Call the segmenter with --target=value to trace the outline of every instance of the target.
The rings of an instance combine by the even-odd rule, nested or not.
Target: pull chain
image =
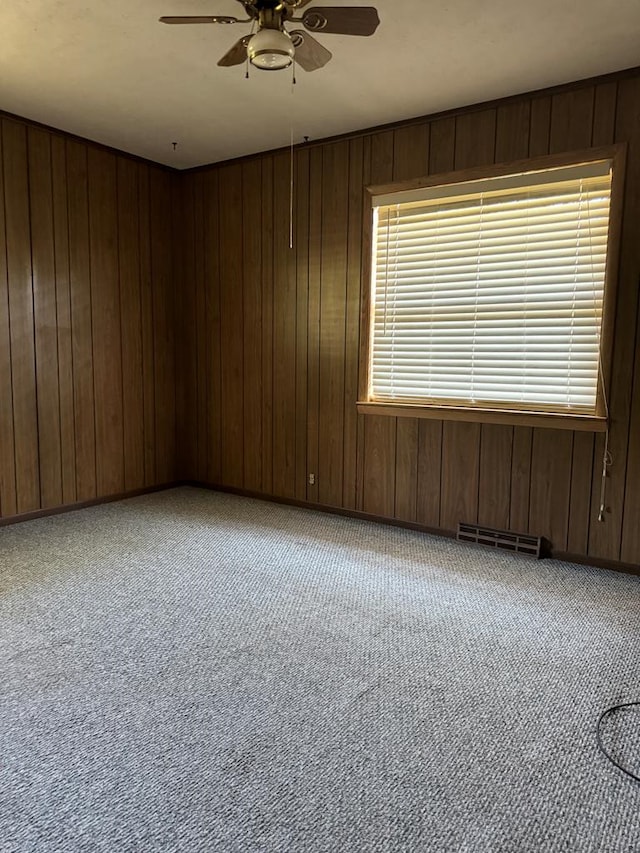
[[[295,57],[292,63],[292,76],[290,126],[290,188],[289,211],[289,248],[293,250],[293,241],[294,223],[293,219],[294,213],[294,145],[293,116],[294,112],[293,107],[294,86],[296,85],[295,68]]]

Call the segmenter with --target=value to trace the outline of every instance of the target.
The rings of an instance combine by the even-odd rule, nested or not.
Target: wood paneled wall
[[[172,197],[175,178],[167,171],[11,118],[0,119],[0,481],[0,515],[6,517],[73,504],[165,483],[175,479],[175,384]]]
[[[551,540],[554,550],[596,559],[640,563],[640,349],[637,344],[640,266],[640,75],[512,99],[492,106],[347,139],[298,149],[295,156],[294,248],[289,248],[289,159],[286,153],[268,154],[183,175],[178,213],[184,227],[179,274],[178,389],[180,468],[183,477],[259,493],[366,512],[451,531],[461,520],[541,534]],[[612,143],[628,142],[627,176],[610,402],[612,463],[608,480],[606,521],[597,522],[603,436],[554,430],[356,415],[364,185]]]

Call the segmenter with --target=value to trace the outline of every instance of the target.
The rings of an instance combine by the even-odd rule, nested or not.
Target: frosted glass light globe
[[[289,35],[282,30],[266,28],[256,33],[248,42],[247,51],[250,62],[256,67],[265,70],[281,70],[291,65],[295,52],[295,48]]]

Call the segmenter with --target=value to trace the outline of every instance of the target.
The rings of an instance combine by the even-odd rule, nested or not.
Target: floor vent
[[[542,541],[541,537],[485,527],[474,524],[470,524],[459,522],[456,538],[460,541],[468,542],[512,552],[521,553],[540,558],[542,547]]]

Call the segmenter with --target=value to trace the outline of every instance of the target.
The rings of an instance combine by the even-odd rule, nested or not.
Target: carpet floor
[[[640,579],[614,572],[496,553],[415,532],[189,488],[183,488],[0,529],[0,849],[1,853],[103,851],[354,853],[409,851],[640,851],[640,786],[616,770],[597,750],[594,731],[599,712],[611,704],[640,697]],[[640,771],[640,713],[622,712],[607,722],[603,737],[617,756]]]

